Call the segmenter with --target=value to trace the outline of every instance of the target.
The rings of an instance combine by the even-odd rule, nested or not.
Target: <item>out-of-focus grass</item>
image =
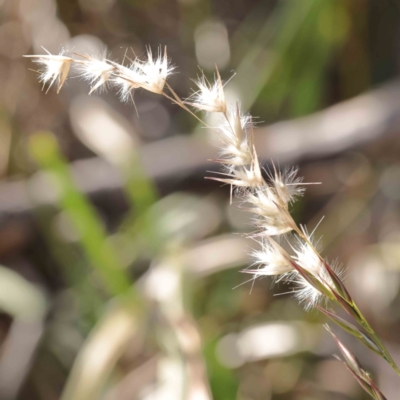
[[[96,399],[100,397],[103,388],[120,357],[126,350],[128,344],[138,329],[140,323],[140,319],[137,314],[137,308],[128,307],[124,304],[113,304],[106,312],[96,325],[95,329],[91,332],[79,354],[72,370],[62,396],[60,400],[87,400]]]
[[[2,266],[0,266],[0,309],[8,313],[18,319],[29,321],[34,321],[43,319],[47,311],[47,301],[42,292],[37,288],[17,273]]]
[[[208,374],[212,391],[215,399],[226,400],[230,400],[235,398],[237,394],[239,385],[235,372],[227,368],[221,364],[216,355],[216,350],[217,340],[214,340],[207,343],[204,349],[204,355],[207,362]]]
[[[60,207],[67,213],[79,237],[79,240],[88,258],[88,261],[101,278],[103,286],[113,295],[119,295],[131,291],[131,286],[129,278],[121,267],[118,257],[106,239],[106,235],[104,227],[93,207],[76,187],[69,172],[67,164],[60,152],[55,138],[49,133],[38,133],[32,137],[30,144],[31,154],[46,173],[57,193]]]
[[[107,239],[107,233],[97,213],[86,197],[79,190],[74,183],[67,164],[61,154],[54,136],[46,131],[34,135],[30,142],[30,152],[50,181],[52,186],[56,191],[60,209],[68,215],[78,236],[78,241],[87,258],[87,262],[99,277],[102,285],[108,292],[112,296],[118,300],[118,305],[96,324],[94,332],[90,335],[74,365],[62,398],[66,400],[73,399],[96,399],[100,393],[107,379],[132,337],[140,323],[140,314],[139,298],[136,293],[129,277],[121,264],[115,251]],[[132,201],[138,206],[144,208],[152,201],[152,193],[144,191],[145,195],[139,199],[136,195]],[[78,285],[84,284],[83,289],[78,290],[82,295],[85,290],[87,276],[84,269],[77,279]],[[111,336],[113,340],[113,346],[106,344]],[[146,187],[146,181],[142,179],[142,186]],[[56,253],[59,257],[63,258],[63,253]],[[93,293],[92,298],[97,299],[97,294]],[[139,181],[134,178],[131,183]],[[99,351],[102,355],[98,360]]]
[[[263,25],[248,49],[241,49],[246,53],[239,58],[240,62],[237,67],[237,76],[234,83],[241,89],[241,96],[246,108],[250,107],[257,99],[257,104],[254,108],[255,115],[266,115],[270,118],[282,115],[287,118],[303,115],[316,110],[324,104],[324,92],[328,69],[329,61],[345,41],[349,32],[349,12],[345,2],[329,0],[312,0],[304,2],[298,2],[294,1],[284,2],[276,7],[273,14]],[[233,44],[241,39],[238,31],[237,36],[233,38]],[[252,20],[243,23],[253,24]]]

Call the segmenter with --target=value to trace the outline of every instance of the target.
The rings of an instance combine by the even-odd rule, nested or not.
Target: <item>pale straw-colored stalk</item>
[[[274,276],[277,280],[292,283],[297,287],[293,291],[298,299],[307,309],[316,308],[345,330],[387,361],[400,377],[400,370],[382,342],[361,312],[343,284],[342,271],[337,265],[328,263],[320,254],[319,241],[314,239],[314,234],[308,234],[306,229],[297,225],[290,213],[290,206],[305,190],[302,178],[298,178],[296,168],[279,171],[273,166],[274,170],[263,175],[254,144],[254,129],[251,116],[241,112],[238,103],[231,105],[227,103],[222,80],[218,70],[216,70],[214,81],[210,82],[203,73],[196,81],[197,89],[186,101],[179,98],[167,82],[168,77],[174,70],[168,59],[166,49],[155,57],[149,48],[146,59],[133,58],[128,66],[107,59],[104,53],[99,57],[87,54],[67,57],[64,52],[58,55],[28,56],[41,66],[40,80],[51,87],[57,81],[59,91],[66,80],[71,69],[88,81],[91,87],[90,93],[109,87],[114,87],[118,92],[122,101],[133,100],[133,92],[139,88],[164,96],[191,114],[206,127],[211,128],[193,112],[197,110],[217,114],[220,118],[220,124],[212,129],[218,133],[221,142],[219,158],[215,161],[223,166],[223,171],[216,176],[207,178],[230,185],[231,189],[231,202],[233,196],[238,199],[243,209],[251,213],[255,231],[250,236],[261,243],[261,249],[253,253],[255,267],[242,271],[253,275],[253,279],[265,276]],[[328,303],[336,304],[342,308],[354,319],[355,325],[344,320],[328,307]],[[296,243],[290,245],[291,251],[285,250],[276,238],[285,237],[289,233],[294,233]],[[385,399],[371,381],[366,383],[369,387],[371,396],[378,399]],[[361,368],[355,372],[363,375]]]

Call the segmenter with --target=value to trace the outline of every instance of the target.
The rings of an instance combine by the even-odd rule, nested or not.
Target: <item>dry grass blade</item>
[[[123,305],[116,305],[108,311],[88,338],[86,342],[78,355],[62,395],[61,400],[95,400],[99,398],[107,380],[120,357],[124,352],[127,345],[135,333],[139,324],[139,317],[132,308],[128,308]]]
[[[361,366],[359,362],[354,355],[337,337],[331,330],[329,326],[325,325],[326,330],[331,334],[335,341],[344,359],[344,360],[338,357],[339,361],[343,362],[361,386],[370,396],[376,400],[386,400],[385,396],[381,393],[377,386],[373,381],[369,373],[364,370]]]

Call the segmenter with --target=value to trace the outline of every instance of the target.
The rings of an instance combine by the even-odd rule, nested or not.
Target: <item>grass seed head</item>
[[[216,72],[216,77],[213,83],[210,83],[204,74],[193,82],[198,86],[198,90],[193,93],[186,103],[200,110],[212,112],[217,112],[226,113],[227,107],[222,81],[218,69]]]
[[[260,267],[256,269],[246,270],[246,272],[250,273],[254,273],[255,277],[262,276],[270,276],[283,275],[293,271],[293,267],[290,262],[290,256],[278,245],[274,245],[270,240],[266,239],[260,242],[262,249],[253,251],[252,256],[254,260],[254,265]]]
[[[44,49],[48,54],[44,55],[26,55],[25,57],[33,58],[33,61],[41,66],[39,70],[39,79],[43,84],[43,88],[48,83],[47,93],[52,86],[56,81],[58,82],[57,93],[60,91],[68,76],[70,69],[71,63],[73,59],[64,55],[66,51],[62,51],[57,55],[53,55]]]
[[[107,60],[106,55],[106,51],[100,56],[98,57],[90,55],[86,55],[82,56],[83,60],[81,61],[76,61],[75,69],[77,70],[79,74],[84,80],[88,81],[91,87],[89,94],[93,93],[94,91],[99,90],[105,89],[107,84],[113,76],[113,73],[116,68],[111,64]]]

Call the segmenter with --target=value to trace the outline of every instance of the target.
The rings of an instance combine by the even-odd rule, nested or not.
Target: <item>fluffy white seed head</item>
[[[132,62],[130,66],[128,67],[112,62],[111,61],[111,65],[115,67],[114,74],[112,80],[113,85],[117,88],[121,101],[127,102],[133,98],[133,91],[141,86],[143,82],[143,77],[141,71],[136,62]]]
[[[254,153],[253,158],[251,165],[246,166],[242,166],[238,167],[230,165],[229,162],[221,161],[220,162],[227,165],[227,173],[219,173],[220,175],[227,176],[224,178],[219,178],[213,177],[207,179],[211,179],[241,188],[256,188],[263,184],[263,179],[258,161]]]
[[[293,230],[291,223],[291,217],[286,215],[279,215],[275,217],[271,216],[263,216],[263,218],[253,218],[254,225],[258,228],[259,233],[255,235],[260,236],[264,235],[273,236],[282,235],[289,232]]]
[[[122,101],[127,101],[132,98],[133,91],[138,88],[142,88],[151,92],[158,94],[162,93],[168,77],[172,72],[174,67],[170,65],[167,56],[166,49],[163,55],[159,52],[158,56],[154,58],[150,49],[149,48],[147,55],[147,60],[143,61],[136,58],[128,67],[112,62],[108,62],[115,67],[112,80],[114,84],[118,89]]]
[[[251,117],[248,115],[243,115],[240,113],[239,106],[237,105],[234,107],[228,107],[226,115],[218,127],[222,144],[221,152],[221,162],[223,161],[233,166],[231,167],[242,166],[251,164],[253,160],[253,143],[252,132],[249,132],[251,125]]]
[[[275,199],[274,195],[268,186],[264,185],[258,190],[254,191],[248,191],[245,197],[245,201],[250,204],[252,212],[260,216],[269,216],[276,217],[279,213],[279,209]]]
[[[277,171],[275,168],[275,173],[272,179],[272,183],[280,203],[286,207],[298,197],[298,196],[302,196],[305,190],[301,185],[303,178],[301,177],[297,177],[298,168],[293,167],[291,168],[286,168],[282,171]]]
[[[270,188],[264,184],[263,186],[259,186],[256,190],[246,192],[244,199],[246,203],[250,205],[249,211],[254,214],[253,222],[260,234],[265,234],[271,236],[283,234],[293,230],[294,223],[292,218],[286,209],[276,202],[276,196]]]
[[[234,177],[232,184],[236,186],[245,188],[248,187],[252,188],[253,187],[257,187],[261,185],[263,180],[261,172],[259,166],[258,161],[254,160],[249,166],[243,166],[235,169],[232,173]]]
[[[279,246],[268,240],[261,242],[261,250],[257,250],[252,253],[252,256],[254,260],[254,264],[258,266],[258,269],[247,270],[248,273],[253,273],[255,277],[264,276],[270,276],[283,275],[293,271],[293,267],[290,263],[290,258],[288,254]]]
[[[294,248],[295,254],[293,258],[297,264],[312,274],[329,291],[334,287],[332,280],[322,261],[318,255],[320,246],[314,241],[310,235],[308,238],[313,245],[313,246],[305,242],[299,240],[297,248]],[[304,304],[306,309],[310,309],[320,302],[328,298],[302,277],[299,273],[295,272],[291,277],[291,281],[296,282],[298,289],[296,292],[296,296],[300,302]],[[343,275],[343,269],[337,264],[332,264],[331,267],[333,271],[337,274],[340,279]]]
[[[170,64],[167,55],[167,51],[165,46],[164,54],[159,50],[157,57],[154,57],[150,48],[147,51],[147,61],[136,61],[138,70],[140,70],[142,76],[141,87],[151,92],[158,94],[162,94],[166,81],[168,77],[173,71],[176,68]]]
[[[43,84],[43,88],[48,83],[48,88],[46,94],[56,81],[58,82],[57,94],[60,91],[69,74],[71,63],[73,59],[64,55],[66,51],[62,51],[57,55],[53,55],[45,49],[44,50],[49,54],[45,55],[26,55],[25,57],[32,58],[34,62],[40,65],[41,67],[38,72],[40,72],[39,79]]]
[[[221,78],[218,69],[216,73],[216,78],[214,82],[210,83],[207,79],[204,74],[196,80],[194,81],[198,88],[188,100],[186,103],[200,110],[212,112],[220,112],[225,113],[227,109],[226,101]]]
[[[91,89],[89,93],[90,94],[97,90],[105,89],[107,84],[112,77],[115,67],[108,62],[107,63],[106,52],[104,52],[101,56],[97,57],[89,55],[82,56],[83,60],[81,61],[76,61],[76,69],[82,78],[89,82]]]

